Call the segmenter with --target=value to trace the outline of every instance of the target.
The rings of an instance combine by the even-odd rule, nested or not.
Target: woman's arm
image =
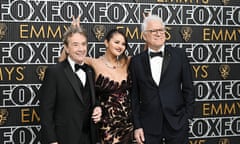
[[[84,63],[91,66],[92,67],[94,67],[94,63],[93,65],[94,61],[94,58],[87,56],[86,57],[85,56],[83,60],[84,62]]]

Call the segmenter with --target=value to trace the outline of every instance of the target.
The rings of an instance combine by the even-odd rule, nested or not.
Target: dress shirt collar
[[[75,66],[76,62],[74,62],[68,55],[68,58],[67,58],[73,71],[75,71]],[[81,64],[79,65],[81,65],[85,64],[83,63]]]
[[[154,53],[158,52],[162,52],[164,55],[165,46],[164,45],[160,47],[157,51],[150,48],[148,48],[148,53],[153,52]]]

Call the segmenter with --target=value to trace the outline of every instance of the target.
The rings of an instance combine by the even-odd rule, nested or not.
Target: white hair
[[[162,18],[161,18],[157,15],[150,15],[146,17],[145,17],[143,21],[142,25],[141,29],[142,27],[142,31],[143,33],[146,29],[146,27],[149,21],[160,21],[158,22],[162,23],[162,24],[165,29],[165,24],[163,22]]]

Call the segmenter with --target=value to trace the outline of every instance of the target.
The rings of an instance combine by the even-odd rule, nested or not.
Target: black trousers
[[[163,122],[163,127],[162,134],[160,135],[144,134],[145,136],[145,144],[188,144],[189,142],[188,135],[189,137],[189,124],[187,120],[186,123],[181,129],[177,131],[172,128],[169,124],[167,120],[165,119]]]

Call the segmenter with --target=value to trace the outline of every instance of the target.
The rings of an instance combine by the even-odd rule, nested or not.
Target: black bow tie
[[[75,71],[75,72],[79,70],[80,69],[85,70],[86,66],[85,64],[81,65],[77,64],[74,65]]]
[[[159,51],[161,52],[157,52],[153,53],[155,52],[150,52],[149,54],[152,59],[153,57],[158,56],[163,57],[163,52]]]

